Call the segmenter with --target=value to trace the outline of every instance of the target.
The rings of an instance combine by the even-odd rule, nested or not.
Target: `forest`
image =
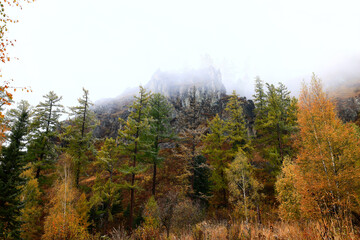
[[[67,120],[59,120],[66,111],[61,104],[62,98],[51,90],[35,108],[25,101],[20,101],[17,106],[6,113],[2,123],[5,130],[2,139],[0,174],[0,239],[355,239],[359,237],[360,151],[360,129],[356,123],[341,121],[336,111],[334,100],[325,93],[320,79],[314,74],[311,83],[303,85],[298,99],[291,96],[285,85],[268,84],[257,78],[255,82],[254,108],[255,120],[251,130],[243,112],[243,104],[236,92],[226,97],[224,110],[214,116],[205,115],[193,87],[188,106],[176,116],[182,127],[174,126],[174,108],[163,95],[150,92],[140,86],[139,91],[128,108],[129,114],[126,119],[119,118],[119,130],[116,138],[95,138],[93,131],[99,123],[93,110],[88,91],[84,89],[77,106],[69,107]]]
[[[254,83],[255,93],[249,101],[235,92],[220,97],[217,108],[212,101],[199,95],[195,85],[187,89],[188,99],[178,99],[180,105],[170,101],[168,97],[140,86],[135,95],[120,115],[113,114],[115,128],[107,124],[96,111],[89,91],[85,87],[76,105],[69,107],[62,106],[63,97],[50,90],[35,106],[14,96],[16,91],[32,92],[31,88],[18,86],[1,75],[0,94],[0,240],[113,240],[136,239],[148,240],[173,239],[203,240],[208,239],[360,239],[360,117],[353,121],[343,121],[338,110],[338,100],[326,91],[322,80],[314,73],[310,81],[304,82],[297,97],[292,95],[284,83],[268,83],[257,77]],[[7,64],[15,58],[8,51],[16,42],[8,36],[8,27],[18,21],[9,15],[9,8],[20,7],[31,0],[2,0],[0,4],[0,64]]]

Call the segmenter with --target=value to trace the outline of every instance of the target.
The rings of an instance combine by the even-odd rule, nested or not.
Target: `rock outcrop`
[[[192,98],[195,99],[201,110],[201,115],[208,119],[217,114],[222,114],[228,100],[228,96],[226,94],[226,90],[223,84],[220,71],[212,67],[194,70],[196,69],[179,72],[167,72],[158,70],[154,74],[149,82],[144,87],[154,93],[160,93],[167,97],[169,101],[174,107],[174,112],[172,124],[180,131],[184,126],[179,121],[179,116],[185,108],[189,107]],[[132,92],[129,92],[114,99],[109,99],[95,103],[94,111],[100,121],[100,125],[96,128],[94,133],[96,137],[116,137],[119,125],[118,117],[125,118],[129,115],[127,106],[133,101],[133,96],[137,94],[137,90]],[[245,98],[241,98],[243,103],[245,118],[247,119],[248,127],[252,127],[254,115],[253,116],[254,105],[251,100],[249,101]]]

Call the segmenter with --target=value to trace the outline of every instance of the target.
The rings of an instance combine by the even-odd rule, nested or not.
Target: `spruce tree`
[[[150,131],[150,125],[148,116],[149,112],[149,107],[148,105],[150,97],[150,93],[140,86],[139,95],[135,97],[133,104],[129,107],[131,112],[127,120],[120,119],[122,123],[122,127],[119,131],[119,138],[118,140],[121,153],[128,158],[128,162],[123,165],[121,172],[126,175],[130,175],[130,181],[128,181],[124,184],[124,188],[130,190],[130,204],[129,223],[130,231],[132,231],[133,223],[133,215],[135,200],[135,191],[140,189],[140,187],[136,182],[136,176],[146,170],[145,163],[145,158],[149,157],[149,151],[151,146]]]
[[[29,110],[29,105],[25,102],[21,102],[17,110],[13,110],[12,115],[17,117],[14,123],[11,127],[11,132],[9,138],[9,145],[2,148],[2,154],[0,160],[0,239],[20,239],[20,229],[21,223],[19,220],[20,212],[23,205],[19,197],[22,191],[22,187],[25,183],[25,179],[21,175],[24,169],[25,162],[24,157],[25,153],[24,146],[24,139],[28,132]]]

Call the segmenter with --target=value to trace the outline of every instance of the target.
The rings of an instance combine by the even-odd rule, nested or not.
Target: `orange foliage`
[[[55,184],[52,198],[50,202],[52,206],[49,211],[49,213],[44,223],[44,234],[41,239],[48,240],[66,239],[71,240],[86,240],[91,238],[87,231],[87,225],[88,227],[86,208],[86,204],[77,204],[79,193],[73,185],[73,179],[70,174],[69,163],[70,161],[67,155],[62,156],[62,160],[65,160],[62,179]],[[79,197],[81,202],[86,202],[85,194]]]
[[[33,2],[34,0],[4,0],[0,2],[0,62],[5,63],[11,59],[8,53],[7,48],[14,45],[15,40],[9,40],[6,35],[6,33],[8,30],[8,23],[16,23],[19,21],[10,17],[7,13],[6,9],[9,7],[17,7],[22,8],[21,3],[24,2]],[[0,84],[0,143],[3,143],[5,136],[4,132],[7,130],[3,121],[4,117],[2,110],[2,106],[11,105],[12,100],[14,95],[10,92],[10,88],[16,91],[16,87],[11,87],[11,81],[6,81],[2,80]],[[1,69],[0,67],[0,79],[2,78]],[[32,90],[24,88],[27,92]]]
[[[321,81],[314,75],[309,87],[304,85],[300,95],[299,104],[298,121],[300,129],[299,148],[299,154],[296,162],[298,166],[296,187],[301,195],[300,206],[303,215],[311,218],[324,217],[335,217],[344,216],[343,214],[348,211],[358,211],[359,207],[357,203],[358,197],[356,190],[359,189],[360,179],[360,173],[359,169],[360,159],[360,140],[353,125],[342,123],[340,119],[336,116],[335,107],[333,103],[322,90]]]

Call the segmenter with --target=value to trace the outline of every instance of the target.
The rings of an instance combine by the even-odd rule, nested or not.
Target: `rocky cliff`
[[[144,87],[154,93],[160,93],[167,97],[174,107],[173,124],[179,130],[184,127],[179,122],[179,115],[189,106],[191,98],[195,98],[200,107],[202,116],[206,119],[210,118],[218,113],[222,113],[228,99],[226,95],[226,90],[223,84],[220,71],[212,67],[200,69],[193,69],[179,72],[159,71],[155,72],[150,80]],[[116,137],[119,126],[118,117],[125,118],[128,116],[127,106],[131,104],[133,96],[137,94],[137,89],[113,99],[108,99],[96,103],[94,109],[97,116],[100,121],[100,125],[95,130],[95,136],[100,138],[105,137]],[[252,124],[254,106],[252,102],[242,98],[245,114],[250,127]]]

